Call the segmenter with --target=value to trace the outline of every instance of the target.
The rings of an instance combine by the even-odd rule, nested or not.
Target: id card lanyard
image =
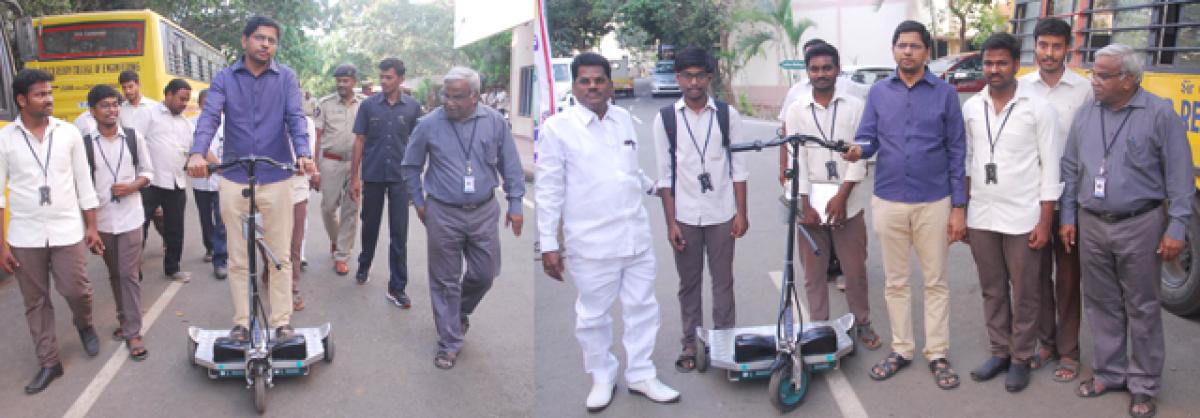
[[[49,133],[47,157],[44,163],[32,146],[28,136],[23,129],[19,129],[23,136],[26,144],[31,154],[37,163],[43,174],[43,184],[39,189],[39,203],[42,207],[51,205],[51,197],[50,188],[48,184],[48,170],[53,148],[53,129]]]
[[[472,127],[469,143],[465,143],[462,138],[456,125],[451,121],[451,127],[454,132],[459,145],[462,150],[466,160],[466,174],[463,180],[463,192],[467,194],[471,194],[475,192],[475,179],[473,175],[473,165],[471,157],[473,152],[477,127],[478,118],[473,118]]]
[[[710,175],[705,168],[707,147],[708,148],[715,119],[715,111],[710,112],[709,122],[703,149],[699,144],[690,126],[686,113],[686,107],[681,112],[682,119],[694,146],[700,157],[701,167],[701,173],[698,177],[702,193],[710,190],[714,190]]]
[[[114,184],[119,182],[118,176],[125,152],[126,142],[127,141],[121,140],[118,160],[115,169],[111,164],[104,151],[100,141],[96,141],[96,148],[100,154],[108,170],[112,175]],[[119,202],[120,198],[116,196],[111,196],[111,202]]]
[[[981,102],[985,109],[984,115],[985,117],[985,127],[987,131],[990,148],[990,154],[989,161],[985,166],[985,184],[998,184],[997,164],[994,162],[995,148],[1000,138],[1004,128],[1011,114],[1017,103],[1014,101],[1009,107],[1001,124],[998,130],[994,136],[990,127],[990,115],[991,111],[988,107],[987,102]]]
[[[817,117],[815,109],[816,103],[810,104],[810,109],[814,123],[823,140],[827,142],[832,142],[835,133],[837,114],[840,102],[835,100],[833,108],[832,117],[830,123],[830,131],[829,136],[826,136]],[[827,171],[827,180],[831,180],[839,178],[836,161],[834,159],[834,154],[832,150],[829,150],[830,157],[825,164]]]
[[[1101,138],[1104,149],[1104,153],[1097,175],[1094,180],[1094,186],[1093,197],[1100,199],[1105,198],[1106,194],[1107,161],[1111,153],[1112,148],[1133,111],[1131,106],[1126,113],[1121,123],[1118,127],[1111,140],[1108,137],[1106,130],[1105,113],[1105,109],[1101,108],[1100,111]]]

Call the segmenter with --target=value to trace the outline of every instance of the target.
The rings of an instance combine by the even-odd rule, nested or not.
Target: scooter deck
[[[697,329],[697,335],[709,349],[709,365],[713,367],[741,373],[745,376],[749,376],[756,372],[769,370],[775,360],[769,359],[740,363],[735,360],[735,337],[741,334],[764,334],[775,335],[777,325],[763,325],[716,330],[708,330],[701,327]],[[848,313],[834,320],[804,322],[803,330],[824,326],[833,326],[837,336],[837,349],[836,353],[804,355],[803,359],[806,365],[815,371],[838,368],[840,359],[854,350],[854,342],[849,333],[855,324],[854,314]],[[802,331],[796,330],[794,338]]]
[[[245,377],[245,362],[240,360],[227,362],[220,362],[214,361],[214,347],[218,338],[227,337],[230,329],[205,329],[192,326],[188,328],[189,338],[196,343],[196,350],[193,354],[196,365],[208,369],[210,379]],[[329,336],[331,329],[331,324],[327,323],[319,327],[296,328],[295,333],[305,338],[305,358],[301,360],[284,360],[272,359],[271,364],[272,371],[275,376],[290,376],[307,375],[310,365],[324,359],[325,351],[323,340]]]

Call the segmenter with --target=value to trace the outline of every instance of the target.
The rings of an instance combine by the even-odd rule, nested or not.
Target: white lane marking
[[[129,357],[127,351],[123,348],[118,348],[110,357],[102,368],[63,416],[63,418],[84,418],[90,409]],[[143,317],[143,335],[148,331],[184,283],[177,281],[169,285]]]
[[[635,115],[631,115],[632,119],[637,123],[640,124],[644,124],[644,122],[639,117]]]
[[[869,416],[855,391],[848,381],[841,368],[821,373],[825,378],[835,398],[837,404],[844,417],[853,418],[865,418]],[[797,300],[798,310],[805,318],[809,318],[809,311],[804,300],[802,283],[797,282],[801,295],[801,300]],[[769,276],[777,289],[782,289],[782,271],[770,271]]]

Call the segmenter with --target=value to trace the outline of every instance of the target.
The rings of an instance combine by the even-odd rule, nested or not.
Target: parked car
[[[682,93],[675,77],[675,70],[673,60],[662,60],[656,64],[652,82],[652,89],[651,93],[652,97],[658,97],[664,95],[678,95]]]
[[[866,65],[862,66],[847,66],[842,69],[842,74],[850,78],[851,80],[861,84],[871,85],[888,77],[894,72],[894,66],[872,65]]]
[[[929,70],[956,88],[959,93],[975,93],[981,91],[986,84],[982,69],[982,57],[978,51],[946,56],[933,61],[929,65]]]

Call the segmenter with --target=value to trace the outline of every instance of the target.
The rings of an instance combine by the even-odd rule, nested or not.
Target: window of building
[[[520,83],[518,116],[525,117],[530,117],[532,114],[534,79],[534,66],[526,66],[521,68],[520,73]]]

